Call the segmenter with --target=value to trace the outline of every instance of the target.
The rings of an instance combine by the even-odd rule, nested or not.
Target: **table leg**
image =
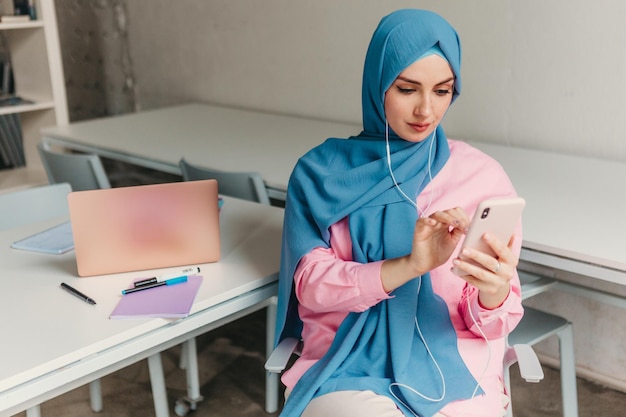
[[[41,417],[41,414],[40,405],[36,405],[26,410],[26,416],[29,417]]]
[[[266,401],[265,408],[267,413],[273,413],[278,410],[279,382],[279,374],[266,371]],[[277,298],[273,296],[267,308],[266,325],[266,359],[271,354],[274,348],[275,328],[277,309]]]
[[[148,362],[155,412],[156,417],[169,417],[169,410],[163,369],[160,352],[148,357]]]
[[[89,384],[90,399],[90,403],[92,411],[97,412],[101,412],[103,409],[103,404],[101,386],[101,379],[96,379]]]
[[[199,373],[197,357],[196,338],[192,338],[183,343],[183,349],[186,360],[185,371],[186,369],[187,389],[187,400],[192,411],[197,409],[197,403],[203,400],[203,398],[200,393]]]

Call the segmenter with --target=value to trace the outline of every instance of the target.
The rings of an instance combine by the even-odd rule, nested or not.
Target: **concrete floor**
[[[264,369],[265,314],[261,311],[197,338],[201,391],[205,399],[189,416],[200,417],[271,417],[279,414],[267,414],[264,410]],[[90,411],[88,387],[82,387],[42,404],[42,417],[63,417],[146,417],[154,415],[149,378],[146,361],[142,361],[102,379],[104,409],[100,414]],[[516,369],[512,370],[513,409],[516,417],[554,417],[561,416],[559,371],[544,367],[545,380],[538,384],[532,384],[521,381],[516,375]],[[626,416],[626,394],[608,389],[584,380],[578,379],[579,417],[613,417]],[[168,399],[174,416],[173,408],[176,400],[185,395],[185,374],[177,366],[180,350],[177,346],[162,354],[168,390]]]

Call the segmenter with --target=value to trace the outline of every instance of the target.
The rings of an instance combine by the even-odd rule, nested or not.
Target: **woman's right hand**
[[[417,220],[414,232],[411,254],[402,257],[383,261],[381,272],[381,279],[385,291],[390,292],[399,287],[411,279],[424,274],[447,261],[451,255],[469,226],[470,219],[461,207],[436,212],[427,217],[423,217]]]

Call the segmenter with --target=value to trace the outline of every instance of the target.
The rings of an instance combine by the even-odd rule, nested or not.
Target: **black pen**
[[[61,283],[60,285],[62,289],[63,289],[75,296],[92,305],[96,304],[95,300],[82,293],[74,288],[65,283]]]
[[[161,286],[169,285],[173,285],[185,282],[188,280],[188,276],[185,275],[161,281],[152,282],[150,283],[137,286],[128,289],[122,290],[122,294],[124,295],[139,291],[141,291]]]

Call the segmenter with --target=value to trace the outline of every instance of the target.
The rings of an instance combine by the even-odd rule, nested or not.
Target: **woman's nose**
[[[421,116],[427,116],[432,114],[432,101],[428,94],[420,94],[416,101],[414,109],[414,114]]]

